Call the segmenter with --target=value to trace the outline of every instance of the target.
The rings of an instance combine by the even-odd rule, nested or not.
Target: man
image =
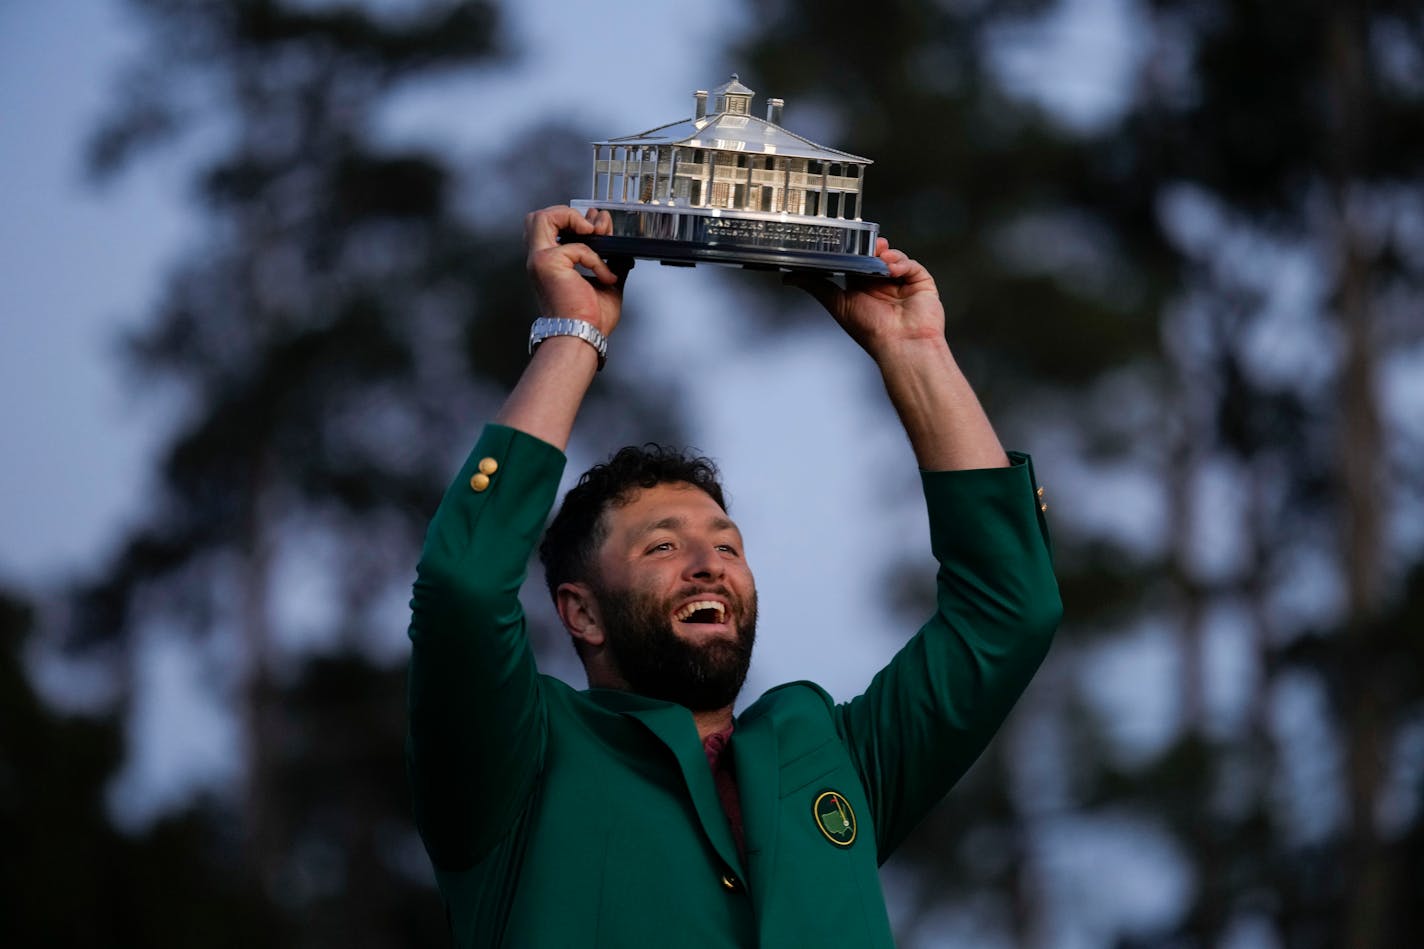
[[[618,325],[625,271],[578,243],[558,243],[559,232],[609,233],[608,215],[559,207],[531,214],[527,222],[528,265],[542,314],[574,322],[535,324],[533,357],[494,423],[487,427],[431,522],[412,599],[409,762],[418,825],[432,859],[458,947],[876,947],[892,945],[877,868],[976,758],[1039,665],[1061,612],[1028,459],[1007,456],[948,349],[936,285],[923,267],[879,241],[892,280],[801,281],[877,364],[922,471],[938,573],[938,610],[857,699],[839,706],[810,682],[783,685],[733,717],[755,630],[756,594],[741,542],[709,463],[668,451],[626,450],[584,477],[552,524],[542,550],[554,603],[587,671],[590,689],[581,692],[536,672],[518,599],[528,558],[554,500],[575,415]],[[877,633],[863,630],[814,630],[827,640]]]

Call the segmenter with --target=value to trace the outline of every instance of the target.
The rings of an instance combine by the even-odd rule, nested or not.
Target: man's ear
[[[556,608],[565,628],[574,639],[590,647],[603,646],[605,634],[598,608],[590,586],[580,582],[565,582],[558,586],[555,593]]]

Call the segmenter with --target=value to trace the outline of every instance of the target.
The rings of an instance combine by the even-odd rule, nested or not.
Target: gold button
[[[491,480],[488,475],[481,473],[475,473],[470,480],[470,486],[476,492],[483,492],[489,487]]]
[[[1039,486],[1036,491],[1036,495],[1040,498],[1044,497],[1045,491],[1042,486]]]
[[[478,470],[485,475],[493,475],[497,471],[499,466],[497,461],[492,457],[484,457],[478,464]]]
[[[736,877],[725,872],[721,877],[721,882],[725,889],[735,892],[739,889],[739,882]]]
[[[1044,504],[1040,504],[1039,508],[1041,513],[1046,513],[1048,506],[1045,502]]]

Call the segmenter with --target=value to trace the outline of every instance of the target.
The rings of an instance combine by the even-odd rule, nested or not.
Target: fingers
[[[546,273],[551,269],[551,252],[557,252],[557,258],[586,267],[601,283],[612,284],[626,276],[626,268],[618,275],[583,244],[573,241],[566,243],[560,242],[560,235],[567,232],[577,235],[612,234],[612,217],[606,210],[590,208],[583,214],[568,206],[552,206],[527,214],[525,222],[526,240],[528,252],[527,265],[531,274]],[[555,263],[552,269],[565,269],[565,263]]]
[[[902,251],[892,248],[886,239],[882,237],[877,239],[877,255],[886,266],[889,276],[902,284],[915,285],[927,282],[933,285],[933,279],[925,267]]]
[[[572,208],[560,205],[548,207],[528,214],[525,221],[526,243],[531,254],[538,250],[557,245],[560,232],[566,231],[582,235],[596,233],[611,233],[611,217],[606,210],[591,209],[585,214],[581,214]]]
[[[894,278],[902,278],[908,275],[911,271],[920,266],[902,251],[892,248],[887,239],[881,237],[877,239],[876,255],[886,266],[890,276]]]
[[[554,278],[561,274],[574,271],[576,267],[581,266],[591,273],[597,282],[610,286],[619,283],[630,268],[625,267],[621,273],[617,272],[587,244],[577,243],[568,243],[532,250],[528,259],[528,269],[535,278]]]

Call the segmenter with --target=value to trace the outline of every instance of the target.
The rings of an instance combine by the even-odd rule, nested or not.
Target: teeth
[[[717,614],[719,622],[724,617],[726,607],[718,601],[696,601],[686,605],[675,614],[675,620],[684,621],[700,610],[709,609],[714,610]]]

